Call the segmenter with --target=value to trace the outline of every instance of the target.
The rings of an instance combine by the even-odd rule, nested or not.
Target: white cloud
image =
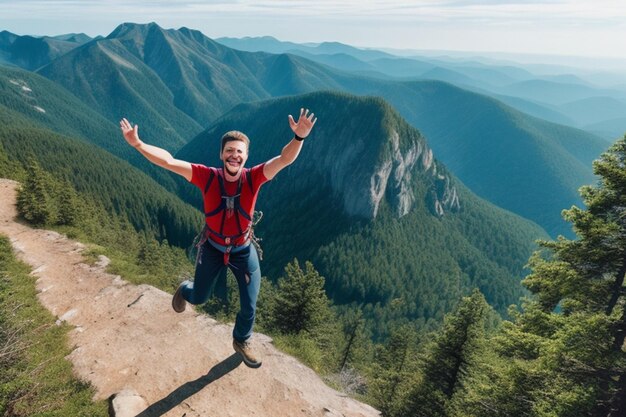
[[[447,49],[510,50],[529,52],[549,52],[601,54],[605,51],[623,55],[620,40],[626,38],[626,9],[621,0],[322,0],[170,0],[164,1],[116,0],[104,2],[89,0],[0,0],[0,27],[21,34],[56,34],[81,31],[93,36],[107,34],[122,22],[156,22],[166,28],[188,27],[200,30],[209,36],[253,36],[272,35],[284,40],[303,41],[337,40],[358,45]]]

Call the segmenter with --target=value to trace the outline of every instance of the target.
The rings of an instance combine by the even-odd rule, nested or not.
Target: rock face
[[[434,160],[432,150],[427,147],[424,142],[417,140],[412,140],[407,150],[402,151],[400,147],[400,136],[396,131],[392,131],[389,139],[392,151],[390,156],[379,163],[370,179],[368,210],[349,211],[350,214],[376,218],[380,203],[389,191],[392,196],[391,203],[398,217],[408,214],[414,206],[416,199],[413,190],[414,176],[420,172],[425,173],[429,181],[429,189],[427,201],[428,206],[432,213],[438,216],[442,216],[447,212],[454,212],[460,209],[459,196],[447,173],[437,173],[437,165]],[[355,204],[346,204],[346,208],[363,207]]]
[[[232,349],[232,326],[222,324],[189,308],[182,314],[175,314],[171,307],[171,295],[148,285],[133,285],[103,271],[108,261],[102,257],[95,266],[84,264],[82,256],[84,246],[57,233],[39,229],[35,230],[15,221],[15,181],[0,180],[0,233],[8,235],[20,259],[33,267],[40,302],[61,321],[75,327],[69,334],[70,344],[74,349],[68,358],[73,364],[75,374],[95,388],[97,400],[109,399],[112,416],[183,416],[189,417],[212,416],[320,416],[334,415],[352,417],[379,416],[377,411],[330,388],[310,369],[274,348],[270,338],[261,334],[255,334],[252,344],[263,360],[263,367],[252,370],[243,365],[239,356]]]

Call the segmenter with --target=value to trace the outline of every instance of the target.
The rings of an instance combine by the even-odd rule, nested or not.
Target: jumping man
[[[173,309],[179,313],[185,310],[186,302],[196,305],[207,301],[214,282],[227,266],[231,269],[238,283],[240,298],[240,306],[233,332],[233,347],[241,356],[246,365],[253,368],[261,366],[261,360],[254,355],[249,342],[252,332],[261,277],[258,256],[250,235],[255,204],[260,187],[297,158],[303,145],[303,141],[310,133],[317,119],[308,109],[301,109],[297,122],[289,115],[288,120],[295,137],[282,149],[281,154],[262,164],[249,168],[243,168],[248,157],[249,138],[240,131],[229,131],[222,137],[220,157],[223,166],[219,168],[209,167],[176,159],[166,150],[145,143],[139,139],[137,125],[132,126],[125,118],[119,122],[125,140],[152,163],[180,175],[198,187],[203,193],[206,220],[193,282],[185,281],[179,286],[172,300]]]

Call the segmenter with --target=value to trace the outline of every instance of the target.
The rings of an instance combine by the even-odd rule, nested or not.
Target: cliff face
[[[391,195],[391,203],[397,216],[401,217],[409,213],[416,203],[416,197],[414,191],[414,182],[419,173],[423,173],[428,180],[428,197],[426,202],[430,211],[437,216],[442,216],[447,212],[452,212],[460,210],[460,202],[456,189],[447,173],[438,173],[432,150],[422,141],[415,139],[409,139],[410,143],[407,150],[402,151],[400,145],[401,139],[398,131],[392,130],[389,139],[392,150],[391,155],[383,159],[375,168],[370,178],[369,199],[366,204],[360,206],[346,201],[346,208],[350,214],[373,218],[377,215],[380,203],[386,195]],[[361,211],[349,209],[357,207],[362,209]]]

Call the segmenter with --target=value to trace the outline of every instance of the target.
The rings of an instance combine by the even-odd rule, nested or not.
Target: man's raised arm
[[[293,120],[292,114],[288,116],[289,125],[294,133],[294,137],[282,150],[280,155],[271,159],[264,164],[263,172],[265,177],[270,180],[281,170],[295,161],[299,154],[302,147],[304,138],[308,136],[317,120],[317,118],[314,119],[314,113],[309,114],[309,109],[301,109],[297,122]]]
[[[192,175],[192,165],[188,162],[176,159],[167,151],[161,148],[147,144],[140,140],[138,134],[138,124],[133,127],[124,117],[120,122],[122,133],[126,141],[135,148],[147,159],[154,164],[178,174],[191,181]]]

